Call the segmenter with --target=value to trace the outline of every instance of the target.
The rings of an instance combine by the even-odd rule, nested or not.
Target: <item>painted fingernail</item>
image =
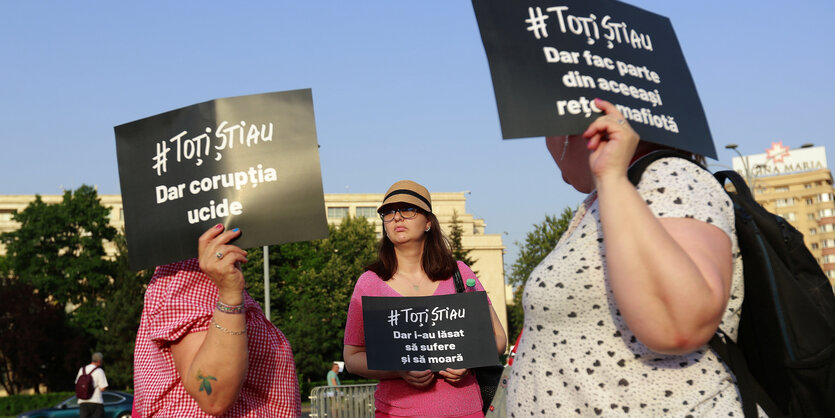
[[[231,231],[234,232],[238,232],[239,230],[239,228],[235,228]]]
[[[215,227],[216,229],[220,229],[224,227],[223,226],[221,223],[218,223]]]

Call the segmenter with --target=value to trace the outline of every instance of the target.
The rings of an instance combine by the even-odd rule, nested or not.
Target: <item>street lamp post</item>
[[[745,180],[749,187],[751,186],[751,173],[749,169],[747,157],[743,156],[739,150],[737,144],[727,144],[724,148],[735,151],[739,156],[742,161],[745,172]]]

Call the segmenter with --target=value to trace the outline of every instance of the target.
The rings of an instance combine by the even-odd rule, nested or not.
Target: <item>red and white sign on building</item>
[[[733,169],[745,177],[762,177],[786,174],[791,174],[828,168],[825,150],[823,146],[815,147],[790,149],[780,141],[771,143],[771,147],[767,148],[765,153],[732,158]],[[746,174],[746,168],[751,171]]]

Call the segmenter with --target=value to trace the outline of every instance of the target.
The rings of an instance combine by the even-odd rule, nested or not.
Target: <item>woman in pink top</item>
[[[358,280],[355,286],[348,313],[344,342],[344,359],[349,372],[380,381],[375,394],[376,416],[443,417],[482,417],[482,402],[476,377],[466,369],[448,369],[435,373],[429,370],[417,371],[389,371],[369,370],[367,364],[362,312],[361,296],[427,296],[456,293],[451,275],[458,267],[465,282],[471,278],[476,280],[475,290],[484,290],[472,271],[463,263],[454,261],[447,239],[440,230],[438,220],[432,212],[430,195],[426,188],[412,181],[402,180],[390,187],[379,210],[384,226],[384,233],[380,245],[378,258]],[[490,309],[497,351],[503,353],[506,346],[506,335],[491,304]]]

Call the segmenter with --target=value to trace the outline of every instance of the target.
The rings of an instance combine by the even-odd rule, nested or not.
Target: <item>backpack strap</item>
[[[755,397],[755,390],[754,385],[759,386],[747,367],[746,361],[739,347],[729,339],[720,328],[712,337],[709,342],[710,346],[718,356],[731,370],[735,377],[743,410],[743,414],[745,418],[758,418],[757,403],[754,401]]]
[[[759,418],[757,404],[761,407],[770,418],[786,416],[757,381],[748,368],[746,360],[739,346],[726,335],[720,328],[709,341],[709,345],[719,357],[731,370],[734,374],[742,405],[744,417],[749,418]]]
[[[637,186],[643,173],[648,166],[657,160],[664,158],[673,157],[685,159],[691,161],[685,154],[674,150],[666,149],[662,149],[648,153],[633,163],[628,169],[627,176],[633,185]]]
[[[730,170],[715,172],[714,177],[724,186],[725,181],[728,180],[732,183],[735,189],[735,193],[742,198],[745,199],[755,200],[746,182],[737,172]]]
[[[720,329],[709,341],[709,345],[734,374],[739,391],[745,417],[758,417],[757,404],[771,417],[780,417],[785,415],[762,387],[750,371],[741,348]],[[734,187],[737,198],[732,198],[732,202],[736,206],[735,214],[736,218],[741,216],[750,219],[749,207],[741,203],[755,200],[746,182],[737,172],[730,170],[715,172],[714,176],[724,188],[725,181],[730,181]]]
[[[84,375],[92,375],[92,374],[95,370],[99,368],[99,366],[95,366],[92,370],[91,368],[90,373],[86,372],[86,365],[81,367],[81,374]]]
[[[464,284],[457,262],[456,263],[456,267],[453,273],[453,279],[456,291],[456,293],[461,293],[465,292],[465,288]]]

